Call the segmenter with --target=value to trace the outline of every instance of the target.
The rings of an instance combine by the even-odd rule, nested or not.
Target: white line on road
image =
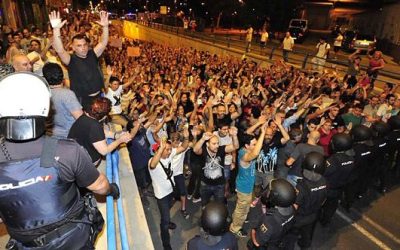
[[[354,209],[351,210],[354,212],[364,220],[370,224],[377,230],[381,232],[381,233],[385,235],[392,240],[397,243],[400,244],[400,239],[396,237],[396,236],[391,233],[374,221],[369,217],[365,215],[361,214],[357,211]]]
[[[337,210],[336,213],[337,215],[350,224],[360,232],[374,243],[379,247],[384,250],[391,250],[391,248],[389,247],[380,240],[377,238],[364,228],[341,212]]]

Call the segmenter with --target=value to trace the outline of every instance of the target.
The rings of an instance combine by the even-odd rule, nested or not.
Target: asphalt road
[[[362,250],[379,249],[400,249],[400,215],[399,211],[400,203],[400,186],[393,186],[387,194],[381,195],[372,189],[370,190],[368,195],[357,201],[348,214],[340,207],[329,226],[323,227],[318,223],[316,227],[313,240],[312,249],[358,249]],[[191,215],[189,219],[184,219],[179,212],[180,205],[177,201],[171,210],[171,218],[178,226],[176,230],[170,231],[171,235],[172,249],[185,249],[187,241],[195,235],[199,233],[199,219],[201,215],[200,204],[194,204],[189,200],[187,210]],[[159,234],[159,223],[160,221],[159,212],[154,198],[149,198],[150,205],[145,207],[145,211],[155,248],[156,249],[162,249],[162,246]],[[244,228],[247,229],[252,221],[256,220],[258,216],[256,210],[252,210],[249,224],[245,224]],[[246,244],[249,237],[239,239],[239,249],[246,249]],[[235,198],[231,198],[228,202],[229,211],[232,213],[234,208]]]

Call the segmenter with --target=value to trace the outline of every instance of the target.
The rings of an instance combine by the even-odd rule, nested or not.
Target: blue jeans
[[[289,52],[291,51],[283,49],[283,58],[285,62],[288,62]]]
[[[161,237],[162,243],[164,248],[170,248],[170,237],[169,233],[170,213],[170,209],[172,206],[172,201],[173,193],[170,194],[160,199],[156,199],[158,208],[159,208],[161,220],[160,225]]]
[[[222,202],[223,203],[225,198],[224,193],[224,184],[220,185],[210,185],[206,184],[203,182],[201,182],[200,194],[202,201],[202,207],[203,207],[208,204],[209,200],[210,200],[211,196],[214,196],[214,200],[218,202]]]

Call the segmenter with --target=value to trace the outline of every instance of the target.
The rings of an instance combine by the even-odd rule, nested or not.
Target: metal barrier
[[[225,36],[221,35],[210,34],[199,32],[195,32],[178,27],[170,26],[162,24],[145,21],[139,21],[138,23],[149,27],[167,32],[173,33],[176,35],[209,42],[213,44],[226,46],[228,48],[233,48],[241,50],[245,53],[246,47],[242,36],[237,37],[226,34]],[[272,60],[277,58],[282,59],[282,52],[277,50],[280,48],[280,42],[276,40],[270,42],[264,47],[254,41],[251,45],[251,53],[261,56],[265,56],[265,60]],[[311,62],[310,57],[312,60],[313,57],[310,52],[304,52],[300,50],[290,52],[289,62],[298,65],[301,69],[306,70],[318,65]],[[323,68],[326,69],[334,70],[343,74],[347,71],[348,64],[348,60],[333,60],[328,58]],[[386,70],[380,70],[378,75],[390,78],[390,80],[376,79],[376,82],[389,83],[396,86],[398,84],[394,80],[400,80],[400,73]],[[361,65],[361,69],[365,71],[367,69],[367,65]]]
[[[107,248],[110,250],[116,250],[117,248],[115,217],[114,200],[112,196],[107,196],[106,204],[107,208]],[[110,183],[111,182],[115,182],[120,188],[119,175],[119,154],[117,150],[113,152],[107,154],[106,159],[106,175]],[[117,208],[121,246],[121,250],[128,250],[129,246],[126,227],[124,211],[122,205],[122,198],[120,197],[117,201]],[[113,140],[107,138],[107,143],[111,143]]]

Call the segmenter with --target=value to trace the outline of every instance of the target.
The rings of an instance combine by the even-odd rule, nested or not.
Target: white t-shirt
[[[253,29],[252,27],[251,27],[247,29],[246,34],[246,40],[247,42],[251,42],[252,41]]]
[[[322,43],[318,43],[316,47],[318,50],[318,51],[316,55],[316,56],[321,58],[325,58],[327,57],[326,52],[326,51],[330,49],[330,45],[329,44],[325,42],[326,43],[320,44]]]
[[[343,37],[340,33],[335,40],[334,42],[334,46],[339,47],[343,46],[342,45]]]
[[[233,140],[231,136],[229,135],[228,135],[224,137],[220,137],[218,131],[214,131],[213,134],[217,136],[219,139],[219,144],[220,146],[224,146],[229,145],[233,143]],[[224,165],[227,166],[231,165],[233,158],[232,154],[231,153],[227,153],[225,156],[225,158]]]
[[[268,36],[268,32],[263,32],[261,35],[261,42],[266,42],[268,38],[269,34]]]
[[[172,159],[171,166],[173,170],[173,176],[177,176],[183,174],[183,165],[185,157],[185,152],[188,150],[185,150],[185,151],[179,154],[175,154],[175,155]],[[176,149],[175,150],[176,152]]]
[[[154,190],[155,197],[158,199],[161,199],[166,196],[173,192],[173,188],[169,179],[168,179],[166,174],[161,164],[159,162],[156,167],[157,168],[151,169],[149,166],[149,170],[152,181],[152,185]],[[176,149],[172,149],[172,151],[169,157],[165,159],[160,158],[160,162],[165,166],[163,167],[168,168],[170,163],[171,163],[173,158],[176,154]],[[171,178],[173,182],[174,182],[174,178]],[[149,163],[149,165],[151,160],[150,158]]]
[[[43,59],[42,61],[40,54],[35,51],[33,51],[28,54],[27,55],[28,59],[31,61],[38,57],[39,58],[32,66],[33,70],[33,74],[34,73],[38,75],[43,76],[42,69],[44,65]]]
[[[283,41],[283,48],[284,50],[288,50],[291,51],[294,44],[294,40],[290,35],[289,37],[285,37]]]
[[[110,88],[108,88],[108,92],[105,95],[105,97],[111,101],[112,105],[110,113],[111,115],[116,114],[120,114],[122,113],[121,98],[123,90],[122,85],[120,85],[117,90],[114,91]]]

